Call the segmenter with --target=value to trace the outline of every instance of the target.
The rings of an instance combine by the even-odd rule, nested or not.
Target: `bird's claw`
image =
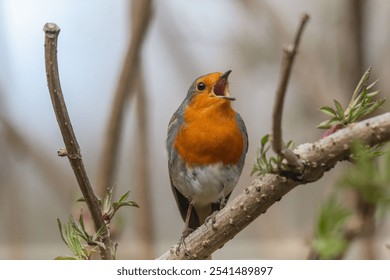
[[[214,211],[212,214],[205,219],[205,223],[207,226],[207,224],[211,219],[212,223],[211,224],[212,228],[214,228],[214,226],[216,223],[216,216],[218,212],[219,211]]]
[[[180,252],[182,247],[185,255],[186,256],[190,258],[192,258],[192,254],[190,252],[187,248],[185,241],[185,239],[189,234],[193,232],[193,229],[189,228],[186,228],[183,232],[181,237],[176,248],[176,255],[179,255]]]

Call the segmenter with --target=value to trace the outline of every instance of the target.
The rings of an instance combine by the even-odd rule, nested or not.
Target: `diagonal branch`
[[[294,40],[293,44],[288,46],[284,48],[284,52],[282,62],[281,74],[276,94],[276,100],[274,104],[273,117],[273,135],[272,146],[275,152],[276,153],[285,157],[285,158],[291,166],[293,166],[299,171],[303,171],[303,164],[292,151],[284,146],[282,138],[282,132],[281,127],[283,107],[285,94],[287,87],[291,71],[295,56],[297,52],[301,36],[303,32],[305,25],[309,19],[309,15],[305,14],[301,17],[300,25]]]
[[[67,110],[61,87],[58,70],[57,51],[57,41],[60,29],[55,23],[48,23],[44,25],[45,39],[45,62],[48,87],[53,107],[62,136],[66,147],[66,151],[62,151],[62,155],[66,155],[68,158],[81,190],[89,210],[93,219],[96,231],[102,229],[102,240],[106,248],[99,247],[103,259],[112,259],[111,246],[111,242],[109,236],[109,232],[103,219],[101,211],[96,197],[94,194],[82,160],[82,156],[80,150]]]
[[[133,1],[132,10],[137,9],[133,11],[132,24],[132,32],[131,41],[126,55],[125,60],[114,97],[109,121],[103,146],[102,155],[98,172],[97,187],[99,194],[104,194],[108,188],[112,188],[114,174],[116,166],[121,135],[124,112],[126,101],[129,100],[137,73],[137,67],[141,49],[151,17],[151,0],[139,0]]]
[[[370,145],[373,145],[390,141],[390,112],[382,115],[365,120],[338,131],[333,134],[314,143],[308,143],[298,146],[294,151],[305,163],[305,169],[299,181],[273,174],[267,174],[257,179],[233,200],[229,203],[219,212],[215,216],[216,223],[212,224],[212,219],[207,223],[203,225],[196,230],[185,239],[186,247],[194,258],[199,259],[204,259],[230,240],[259,216],[264,213],[276,202],[294,188],[299,185],[319,180],[323,175],[327,171],[334,167],[338,161],[346,160],[350,155],[350,146],[353,141],[360,140]],[[159,257],[159,259],[183,259],[187,258],[182,248],[177,256],[175,253],[178,245],[174,245],[172,248]]]

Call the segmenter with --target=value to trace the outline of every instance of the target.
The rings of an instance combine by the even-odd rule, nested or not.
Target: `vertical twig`
[[[272,146],[275,152],[275,153],[283,155],[285,157],[289,164],[301,171],[303,170],[303,163],[296,157],[292,151],[284,146],[282,138],[282,132],[281,128],[282,116],[284,101],[285,94],[291,72],[292,67],[296,53],[297,52],[301,36],[306,23],[309,19],[309,15],[305,14],[301,17],[300,25],[297,32],[293,44],[288,46],[284,48],[284,52],[282,62],[281,73],[276,94],[276,99],[274,104],[273,117],[273,135]]]
[[[96,197],[93,192],[90,182],[85,170],[80,150],[68,113],[62,92],[58,71],[57,52],[57,41],[60,29],[55,23],[48,23],[44,25],[45,39],[45,61],[47,80],[50,95],[57,120],[64,142],[66,149],[65,155],[67,156],[69,160],[89,210],[93,219],[96,231],[102,229],[102,240],[106,248],[99,247],[102,259],[112,259],[111,244],[109,236],[109,232],[103,219],[101,211]]]
[[[130,96],[131,91],[137,72],[137,62],[139,59],[141,48],[151,16],[151,0],[139,0],[131,2],[133,3],[132,9],[138,9],[133,14],[133,19],[131,23],[132,27],[132,35],[130,44],[126,55],[125,60],[114,97],[112,108],[103,146],[97,182],[98,186],[98,194],[104,194],[108,188],[111,188],[116,167],[118,152],[122,129],[123,118],[125,105]]]

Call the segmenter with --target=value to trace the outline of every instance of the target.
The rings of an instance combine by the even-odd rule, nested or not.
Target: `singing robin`
[[[167,140],[166,144],[169,158],[168,166],[171,185],[174,196],[182,218],[186,224],[183,236],[203,224],[206,218],[223,207],[237,183],[242,171],[248,146],[248,138],[245,125],[240,115],[231,108],[231,101],[236,100],[229,95],[228,77],[231,72],[230,70],[224,73],[216,72],[199,77],[192,83],[184,100],[172,117],[169,123]]]

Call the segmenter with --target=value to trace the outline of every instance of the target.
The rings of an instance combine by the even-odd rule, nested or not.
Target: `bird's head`
[[[191,86],[188,93],[187,98],[193,106],[194,101],[197,106],[208,107],[214,105],[221,105],[225,104],[229,105],[231,100],[232,102],[236,98],[229,96],[229,88],[228,77],[232,70],[229,70],[224,73],[218,72],[211,73],[200,77],[195,80]]]

